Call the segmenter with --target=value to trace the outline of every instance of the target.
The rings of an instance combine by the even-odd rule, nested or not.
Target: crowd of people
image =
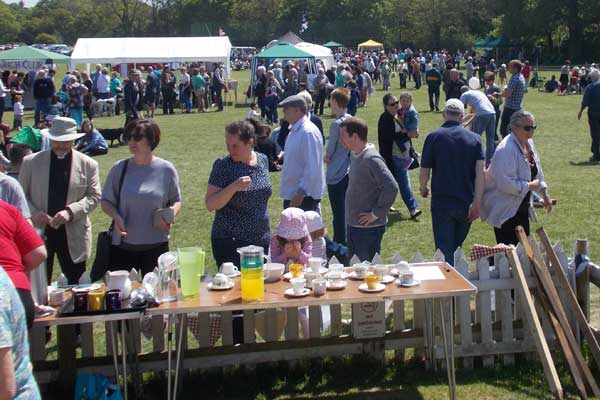
[[[482,74],[483,92],[468,84],[482,68],[470,70],[468,57],[466,78],[456,68],[463,59],[436,52],[424,61],[432,67],[420,70],[421,55],[402,53],[388,57],[367,53],[340,59],[330,70],[319,69],[311,86],[302,62],[259,66],[254,93],[258,101],[246,119],[227,124],[223,143],[228,155],[214,160],[205,194],[205,208],[214,213],[210,242],[215,263],[239,262],[238,248],[253,244],[262,247],[273,259],[288,264],[307,261],[310,256],[336,257],[346,264],[354,256],[368,262],[380,251],[392,207],[399,192],[410,218],[416,220],[423,214],[410,184],[409,171],[419,169],[419,196],[431,199],[432,233],[436,247],[442,251],[448,263],[454,264],[454,251],[464,243],[473,222],[479,219],[490,225],[498,243],[517,245],[515,226],[523,226],[528,235],[534,201],[550,211],[553,206],[533,138],[537,127],[534,115],[522,108],[528,85],[523,69],[529,64],[514,59],[508,63],[507,87],[501,89],[494,82],[503,69],[491,70],[491,59]],[[46,70],[37,73],[36,117],[42,124],[41,137],[30,136],[12,144],[10,174],[0,173],[0,242],[5,250],[0,255],[0,285],[9,295],[0,297],[0,364],[1,382],[10,382],[9,390],[37,392],[22,340],[26,328],[14,320],[22,314],[30,327],[36,310],[27,274],[45,260],[48,280],[52,278],[55,257],[69,284],[76,284],[86,269],[93,245],[90,217],[99,204],[112,221],[109,269],[123,269],[134,265],[144,274],[153,270],[159,255],[169,250],[170,231],[183,205],[179,177],[174,164],[153,154],[161,140],[161,130],[152,117],[161,98],[164,114],[171,114],[176,91],[189,113],[195,101],[200,113],[209,105],[211,89],[218,100],[223,89],[221,71],[217,64],[210,79],[203,67],[182,68],[179,84],[167,65],[159,73],[149,66],[145,80],[140,70],[132,70],[124,85],[100,65],[94,73],[68,74],[62,82],[62,93],[66,93],[69,116],[52,115],[56,98]],[[417,87],[427,84],[431,111],[440,109],[440,86],[447,96],[441,107],[444,123],[426,136],[420,155],[412,141],[420,136],[419,117],[410,92],[385,93],[376,132],[378,147],[371,142],[375,135],[365,120],[355,116],[377,81],[389,90],[392,73],[399,73],[402,87],[404,66]],[[101,154],[100,136],[93,124],[89,96],[96,101],[108,99],[121,88],[127,121],[124,133],[131,156],[113,164],[102,186],[97,162],[89,156]],[[591,68],[579,115],[588,107],[594,161],[600,161],[600,70]],[[268,204],[273,194],[270,171],[281,171],[279,194],[283,206],[276,231],[272,233]],[[326,141],[320,116],[327,101],[334,117]],[[333,220],[324,222],[321,213],[326,190]],[[239,326],[234,328],[234,341],[241,340]],[[281,126],[273,130],[270,124],[281,119]],[[324,227],[331,221],[332,236]]]

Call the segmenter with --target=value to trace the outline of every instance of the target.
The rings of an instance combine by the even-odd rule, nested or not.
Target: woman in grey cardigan
[[[504,138],[497,148],[486,174],[486,187],[482,201],[481,218],[493,226],[497,243],[511,244],[516,245],[518,241],[515,231],[516,226],[522,226],[529,236],[529,219],[536,220],[531,203],[531,191],[542,194],[544,206],[549,213],[552,207],[542,169],[539,156],[534,146],[532,138],[536,128],[534,116],[530,112],[519,110],[512,115],[510,122],[511,133]]]

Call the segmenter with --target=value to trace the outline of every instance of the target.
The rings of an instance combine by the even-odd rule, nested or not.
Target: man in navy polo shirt
[[[423,197],[428,197],[430,193],[428,182],[432,175],[431,196],[431,210],[434,239],[436,247],[442,251],[447,262],[453,266],[455,250],[462,245],[470,229],[471,222],[479,217],[480,203],[484,188],[484,156],[480,136],[462,127],[465,106],[459,99],[449,99],[443,109],[444,123],[442,127],[430,133],[426,138],[423,149],[420,176],[420,192]]]

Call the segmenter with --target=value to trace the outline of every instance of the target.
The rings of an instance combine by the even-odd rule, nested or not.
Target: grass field
[[[577,237],[590,239],[592,261],[598,257],[597,245],[600,241],[599,166],[587,165],[590,143],[587,122],[576,118],[582,96],[561,97],[530,90],[525,99],[525,109],[535,114],[538,127],[534,139],[541,158],[550,194],[559,201],[550,215],[538,211],[539,222],[533,227],[544,226],[552,240],[561,240],[568,252]],[[447,392],[443,375],[422,379],[418,370],[389,367],[377,372],[366,372],[364,377],[354,371],[347,375],[360,381],[348,380],[343,370],[360,368],[364,371],[372,370],[359,363],[346,365],[339,361],[319,364],[320,376],[311,368],[290,370],[288,374],[277,373],[272,367],[261,367],[247,375],[253,380],[239,386],[249,390],[239,390],[226,382],[248,382],[240,376],[217,373],[200,379],[206,384],[205,398],[300,398],[389,399],[394,398],[431,399],[446,398]],[[226,107],[224,113],[216,113],[164,116],[159,113],[155,119],[162,131],[162,139],[155,154],[173,162],[180,174],[184,205],[172,232],[171,247],[202,246],[207,252],[207,265],[213,272],[216,267],[211,255],[210,231],[213,215],[205,209],[203,200],[213,160],[226,154],[224,126],[231,121],[245,118],[248,108],[242,104]],[[521,365],[514,368],[459,373],[459,397],[478,399],[538,399],[547,396],[546,383],[538,365]],[[393,213],[382,246],[383,258],[390,258],[397,250],[406,259],[420,250],[428,259],[434,252],[428,199],[423,199],[416,195],[424,214],[416,221],[411,220],[399,196],[394,206],[399,212]],[[443,123],[441,113],[428,113],[427,88],[412,91],[415,108],[420,112],[420,138],[413,142],[419,152],[426,134]],[[376,142],[378,117],[383,110],[381,99],[384,93],[379,89],[364,108],[359,109],[357,116],[366,119],[371,129],[369,133],[372,142]],[[474,243],[494,244],[493,229],[487,224],[475,222],[464,245],[467,252]],[[114,161],[128,156],[127,147],[110,148],[109,154],[98,158],[102,183]],[[278,197],[279,174],[272,174],[274,193],[269,204],[272,228],[277,225],[282,203]],[[109,219],[98,209],[91,215],[95,233],[108,227]],[[122,127],[123,116],[96,119],[96,127]],[[233,78],[240,81],[239,102],[243,101],[248,79],[248,72],[234,72]],[[331,231],[331,215],[329,203],[325,197],[322,207],[324,219]],[[594,320],[598,322],[598,292],[594,290],[593,302]],[[418,188],[418,172],[413,170],[410,177],[414,188]],[[398,80],[393,80],[391,92],[400,94]],[[326,135],[332,119],[326,115],[323,119]],[[25,121],[32,121],[32,114],[27,112]],[[7,112],[4,119],[10,121],[13,117]],[[189,398],[195,394],[190,389]]]

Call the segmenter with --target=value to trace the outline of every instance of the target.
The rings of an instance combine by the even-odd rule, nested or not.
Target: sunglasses
[[[389,103],[388,106],[395,106],[399,104],[399,101],[395,101],[397,102]]]
[[[529,132],[533,130],[534,132],[537,128],[537,125],[529,125],[527,126],[521,126],[521,128],[527,132]]]

